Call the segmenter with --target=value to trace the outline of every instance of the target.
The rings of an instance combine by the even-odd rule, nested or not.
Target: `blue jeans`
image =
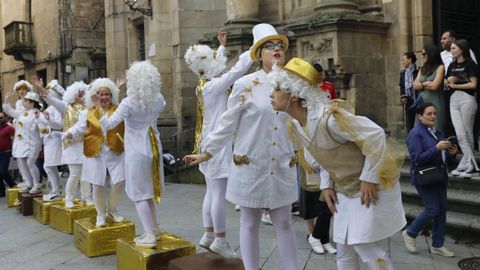
[[[4,181],[6,182],[9,187],[11,187],[15,186],[15,183],[11,178],[8,171],[9,164],[11,155],[11,151],[6,151],[8,152],[0,152],[0,196],[3,196],[5,193],[5,188]]]
[[[446,230],[447,193],[447,186],[445,185],[429,188],[424,188],[419,186],[415,186],[422,200],[425,207],[424,211],[418,215],[408,228],[407,233],[411,238],[416,238],[425,225],[431,220],[433,219],[432,237],[432,246],[436,248],[442,247],[444,244],[444,237]]]

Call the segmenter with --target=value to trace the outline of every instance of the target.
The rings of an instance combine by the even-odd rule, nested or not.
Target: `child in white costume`
[[[190,69],[198,75],[200,80],[196,90],[197,100],[197,121],[195,149],[201,149],[202,141],[208,134],[216,129],[221,115],[226,109],[229,87],[247,72],[253,62],[250,57],[249,51],[244,52],[239,58],[238,62],[227,72],[223,73],[226,68],[226,58],[224,54],[227,37],[225,32],[219,32],[217,38],[221,44],[216,52],[206,45],[193,45],[187,51],[184,58]],[[203,204],[203,223],[205,232],[198,245],[227,258],[233,258],[237,256],[225,239],[225,197],[228,174],[228,167],[231,161],[232,153],[232,141],[226,143],[224,148],[210,160],[199,165],[200,171],[204,174],[207,188]]]
[[[271,90],[266,78],[275,62],[281,65],[285,62],[285,51],[288,46],[288,38],[278,34],[270,24],[258,24],[252,30],[254,37],[254,44],[250,51],[251,58],[260,61],[262,69],[244,76],[235,82],[232,93],[228,99],[227,110],[222,115],[217,129],[209,134],[202,145],[202,155],[187,155],[184,159],[187,164],[196,164],[217,155],[235,135],[234,142],[233,159],[230,163],[226,195],[226,199],[241,206],[240,247],[245,270],[259,270],[259,228],[263,209],[268,207],[275,231],[278,244],[278,252],[283,261],[284,268],[288,270],[295,270],[299,268],[296,244],[291,215],[291,204],[297,200],[297,186],[296,159],[293,147],[288,137],[285,122],[288,116],[285,112],[275,112],[271,106],[269,97]]]
[[[73,199],[79,182],[80,180],[81,194],[81,199],[88,205],[92,205],[93,203],[91,196],[91,187],[89,182],[81,181],[82,164],[85,158],[83,151],[83,141],[80,137],[75,140],[63,139],[63,148],[61,160],[61,164],[67,164],[69,169],[70,174],[65,187],[65,206],[68,208],[74,207]],[[62,100],[55,97],[43,89],[43,82],[40,80],[33,83],[36,87],[41,89],[42,96],[48,104],[56,108],[63,116],[63,130],[66,131],[78,121],[79,114],[84,108],[84,95],[87,90],[87,86],[83,81],[78,81],[67,87]]]
[[[82,179],[89,182],[93,185],[93,197],[97,212],[96,227],[102,227],[106,225],[106,219],[105,184],[108,171],[111,182],[111,187],[108,208],[108,212],[112,217],[114,222],[119,222],[123,221],[123,217],[118,213],[116,207],[123,193],[125,180],[125,171],[124,148],[123,144],[124,124],[121,123],[111,130],[107,132],[105,128],[101,126],[100,119],[105,113],[110,115],[115,111],[118,106],[119,90],[111,80],[107,78],[99,78],[92,82],[85,98],[85,102],[87,109],[80,112],[79,119],[75,125],[62,134],[62,138],[65,138],[74,140],[79,137],[83,137],[84,153],[86,157],[83,162],[82,173]],[[95,103],[91,100],[92,95],[97,95],[97,92],[100,97],[100,103]]]
[[[157,128],[157,118],[166,106],[164,98],[160,92],[161,86],[160,72],[148,61],[134,62],[126,73],[127,85],[127,97],[123,99],[114,113],[110,116],[104,115],[101,120],[102,129],[109,130],[113,128],[123,121],[125,125],[124,141],[125,145],[125,189],[128,197],[135,202],[136,209],[145,231],[141,236],[135,238],[134,242],[138,245],[146,247],[156,247],[156,236],[160,233],[154,201],[159,202],[163,188],[163,164],[161,156],[162,152],[160,141],[160,135]],[[101,100],[98,96],[91,96],[95,103]]]
[[[3,104],[3,109],[5,112],[16,120],[15,136],[12,148],[12,156],[17,159],[20,172],[26,184],[21,190],[20,192],[28,192],[31,194],[41,193],[41,186],[39,180],[40,175],[36,163],[42,144],[36,119],[36,114],[39,114],[40,104],[40,99],[38,94],[30,91],[22,98],[23,111],[14,110],[9,103]],[[6,96],[6,101],[13,93],[9,92]]]
[[[370,270],[383,269],[394,269],[389,255],[378,241],[388,238],[402,229],[406,223],[401,198],[399,182],[399,165],[395,156],[388,150],[384,130],[366,117],[356,116],[329,103],[325,92],[319,90],[316,84],[317,73],[309,63],[294,57],[284,68],[276,68],[268,75],[274,90],[271,95],[273,107],[279,111],[285,111],[293,117],[290,135],[295,140],[299,140],[320,165],[329,173],[332,181],[322,181],[320,187],[327,203],[334,216],[333,240],[337,243],[337,266],[339,270],[360,270],[359,256]]]
[[[50,193],[43,196],[43,201],[55,201],[61,199],[60,178],[57,166],[61,165],[62,145],[60,138],[53,136],[52,131],[61,131],[63,127],[62,114],[54,107],[50,105],[43,112],[38,115],[37,122],[40,131],[40,135],[43,139],[44,151],[44,168],[51,186],[51,190]],[[60,99],[65,91],[59,84],[57,80],[53,80],[47,85],[46,90],[57,99]]]

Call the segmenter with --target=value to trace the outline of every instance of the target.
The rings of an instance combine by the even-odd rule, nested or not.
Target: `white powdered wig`
[[[96,104],[94,103],[93,103],[91,99],[92,95],[96,94],[101,88],[105,88],[109,89],[112,95],[112,99],[111,100],[112,104],[117,105],[119,104],[119,89],[118,89],[113,81],[107,78],[99,78],[95,80],[89,85],[89,88],[85,96],[85,104],[87,108],[91,108]]]
[[[226,69],[226,65],[227,59],[223,54],[219,54],[208,46],[206,45],[191,45],[187,50],[184,57],[187,64],[192,71],[197,74],[200,78],[209,80],[219,75]]]
[[[72,104],[76,102],[76,99],[80,92],[86,93],[88,86],[82,81],[77,81],[75,82],[69,86],[67,88],[63,96],[63,100],[69,104]]]
[[[26,86],[28,89],[28,91],[33,91],[33,87],[28,81],[24,80],[21,80],[19,81],[14,84],[13,91],[16,92],[18,88],[20,88],[22,86]]]
[[[272,70],[267,76],[268,81],[273,85],[273,89],[282,91],[301,98],[306,102],[302,102],[302,107],[307,107],[313,104],[319,103],[324,104],[329,104],[329,97],[328,93],[319,89],[318,85],[313,85],[303,78],[297,75],[287,71],[275,65],[274,65]]]
[[[152,102],[154,101],[154,94],[160,92],[161,88],[161,76],[156,67],[148,60],[146,61],[140,61],[134,62],[126,72],[127,86],[127,97],[132,98],[140,103],[143,108],[144,108]]]

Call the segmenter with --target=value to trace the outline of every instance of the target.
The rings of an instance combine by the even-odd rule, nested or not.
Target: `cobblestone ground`
[[[31,217],[23,217],[13,208],[7,208],[5,198],[0,198],[0,269],[10,270],[23,269],[73,269],[77,270],[86,269],[116,269],[116,259],[115,255],[92,258],[87,257],[76,249],[72,235],[62,233],[37,222]],[[157,211],[159,216],[162,229],[182,237],[196,244],[202,234],[201,209],[205,185],[167,184],[166,193]],[[418,255],[410,255],[403,245],[401,234],[397,234],[384,243],[391,253],[397,270],[446,270],[459,269],[457,264],[460,259],[475,256],[480,256],[480,245],[470,246],[455,244],[451,239],[447,239],[446,245],[457,254],[457,258],[445,258],[430,254],[428,247],[431,242],[430,238],[418,237]],[[297,238],[298,252],[302,269],[323,270],[335,269],[335,257],[331,255],[317,255],[312,252],[306,240],[305,227],[303,220],[294,216],[294,224]],[[277,270],[282,269],[280,259],[277,252],[274,230],[272,226],[262,225],[260,235],[262,269],[267,270]],[[232,247],[239,253],[239,212],[235,212],[232,204],[227,205],[227,237]],[[136,223],[137,233],[141,231],[141,225],[136,214],[133,203],[125,196],[120,203],[119,210],[126,217]],[[196,248],[198,252],[204,252],[200,248]]]

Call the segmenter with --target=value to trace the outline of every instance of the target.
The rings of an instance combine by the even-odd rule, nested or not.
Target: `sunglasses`
[[[426,53],[421,53],[422,56],[426,56]]]
[[[286,45],[280,42],[267,42],[263,44],[263,48],[265,48],[271,50],[275,50],[277,48],[281,50],[285,50],[286,46]]]

